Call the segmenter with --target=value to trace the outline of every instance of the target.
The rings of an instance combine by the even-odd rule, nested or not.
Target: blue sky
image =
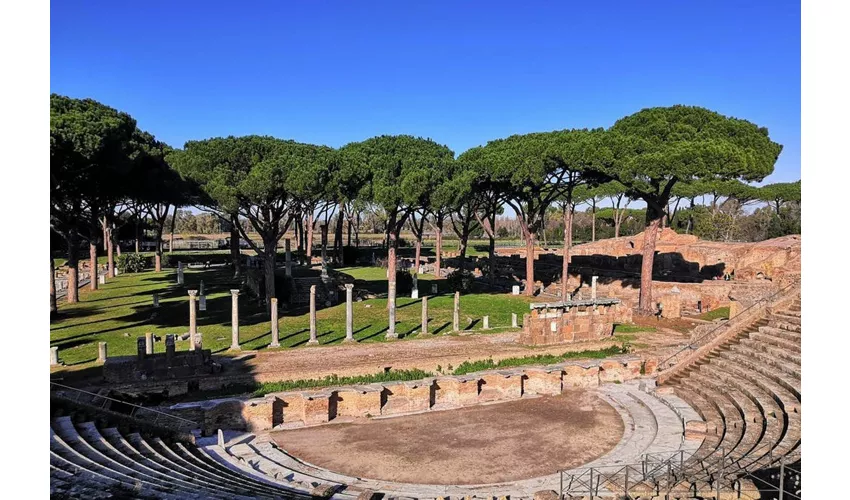
[[[223,2],[94,2],[51,2],[51,91],[76,97],[90,97],[132,114],[141,127],[177,148],[187,140],[227,135],[262,134],[337,147],[380,134],[410,134],[429,137],[459,152],[510,134],[578,127],[609,127],[616,119],[646,107],[679,104],[699,105],[767,127],[773,139],[785,146],[770,182],[800,179],[800,4],[786,1],[472,2]]]

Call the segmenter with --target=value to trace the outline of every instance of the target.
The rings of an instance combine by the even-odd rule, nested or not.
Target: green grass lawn
[[[203,346],[217,352],[225,351],[230,345],[231,289],[235,285],[227,268],[186,269],[184,286],[176,285],[176,270],[119,275],[95,291],[81,289],[81,302],[74,304],[59,302],[59,316],[51,324],[51,346],[59,346],[61,360],[67,365],[87,364],[96,360],[98,341],[108,342],[109,356],[132,355],[136,353],[136,339],[148,331],[158,335],[187,333],[188,329],[188,289],[197,289],[201,280],[205,282],[207,297],[207,311],[198,313],[198,331],[203,334]],[[461,328],[481,331],[481,317],[489,314],[492,331],[500,331],[511,324],[511,312],[521,316],[529,310],[527,297],[502,294],[476,293],[461,297]],[[243,349],[263,349],[269,344],[271,337],[269,320],[264,308],[246,292],[240,296],[240,343]],[[360,342],[383,342],[387,327],[386,297],[354,302],[354,337]],[[280,340],[283,348],[304,347],[309,337],[309,317],[306,308],[294,311],[282,311],[280,317]],[[317,311],[318,337],[321,344],[337,344],[345,337],[344,321],[345,303]],[[401,338],[410,338],[420,327],[421,312],[420,299],[410,299],[408,295],[397,298],[397,331]],[[429,298],[429,332],[441,334],[451,331],[453,295],[447,293]],[[339,270],[365,282],[357,283],[378,293],[386,293],[386,273],[382,268],[360,267]],[[430,295],[430,276],[421,276],[419,285],[420,293]],[[151,296],[160,293],[160,308],[153,309]],[[155,352],[164,352],[164,342],[156,342]],[[178,341],[177,349],[187,349],[189,341]]]
[[[696,318],[708,321],[713,321],[717,319],[728,319],[729,317],[730,308],[728,307],[722,307],[709,311],[698,316]]]

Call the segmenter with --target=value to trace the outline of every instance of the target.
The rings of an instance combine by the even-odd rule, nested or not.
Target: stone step
[[[738,354],[747,357],[750,361],[765,364],[788,375],[799,379],[801,375],[799,365],[786,357],[781,357],[770,351],[780,349],[764,344],[759,345],[761,348],[750,345],[742,344],[729,351],[729,354]],[[718,359],[733,359],[726,355],[720,355]]]
[[[754,339],[742,339],[739,345],[757,351],[761,351],[766,353],[776,359],[783,360],[792,363],[798,367],[801,363],[801,357],[800,353],[795,353],[769,343]],[[736,347],[733,351],[739,349]]]
[[[801,332],[801,325],[800,325],[777,319],[773,319],[769,321],[767,326],[770,326],[775,328],[779,328],[790,331],[795,332]]]
[[[801,344],[801,333],[785,329],[777,328],[769,326],[759,327],[759,332],[766,333],[772,335],[776,337],[782,338],[790,342],[797,344]]]
[[[790,315],[784,314],[780,312],[773,312],[768,317],[769,321],[778,321],[787,323],[798,326],[801,326],[801,315]]]
[[[750,338],[755,340],[762,341],[795,353],[801,353],[801,347],[799,343],[791,342],[767,332],[760,332],[754,332],[750,334]]]

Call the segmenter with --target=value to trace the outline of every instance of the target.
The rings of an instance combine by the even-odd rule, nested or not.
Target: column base
[[[311,339],[309,340],[308,340],[307,344],[315,345],[319,344],[319,341],[316,339]]]
[[[238,345],[231,345],[229,349],[229,350],[234,351],[241,351],[241,347]]]
[[[398,339],[398,333],[394,333],[396,332],[392,333],[387,333],[385,337],[387,339]]]
[[[348,343],[352,343],[356,342],[356,339],[352,338],[354,337],[350,338],[347,337],[342,341]]]
[[[267,346],[270,348],[277,348],[281,347],[280,343],[272,343]]]

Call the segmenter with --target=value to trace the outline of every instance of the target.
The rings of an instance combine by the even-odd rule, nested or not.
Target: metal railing
[[[727,454],[722,447],[706,458],[685,457],[685,452],[681,450],[643,455],[641,463],[586,468],[560,472],[560,498],[576,496],[595,498],[617,495],[621,498],[666,497],[675,491],[678,495],[685,490],[695,496],[707,496],[709,492],[719,498],[722,493],[753,493],[770,493],[772,498],[780,500],[797,500],[801,498],[801,470],[792,464],[796,462],[783,455],[774,455],[772,445],[766,444],[751,450],[742,456]]]
[[[51,386],[61,388],[62,391],[72,391],[76,397],[72,397],[59,393],[59,397],[81,404],[85,404],[105,410],[107,410],[107,403],[113,402],[129,406],[132,408],[127,415],[132,418],[136,418],[136,412],[140,409],[156,415],[151,424],[156,425],[161,417],[179,422],[181,428],[198,428],[199,424],[194,421],[165,412],[133,403],[121,400],[108,396],[65,385],[51,381]],[[81,401],[83,395],[91,396],[91,400],[87,403]],[[95,402],[99,400],[99,404]]]
[[[691,355],[695,351],[721,335],[724,331],[737,326],[750,323],[756,319],[750,313],[755,312],[756,308],[766,307],[773,301],[790,290],[795,288],[799,288],[799,284],[793,283],[766,297],[760,299],[741,311],[733,318],[718,325],[680,349],[659,363],[658,370],[663,371],[675,367],[679,362],[671,362],[674,358],[678,358],[684,353]]]

